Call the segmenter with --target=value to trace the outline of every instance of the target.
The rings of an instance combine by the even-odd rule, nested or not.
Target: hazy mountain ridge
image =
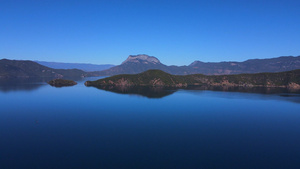
[[[197,73],[199,72],[203,74],[216,74],[214,75],[223,74],[231,74],[250,73],[271,72],[280,72],[298,69],[300,69],[300,56],[296,57],[290,56],[283,56],[281,57],[265,59],[253,59],[247,60],[243,62],[209,62],[205,63],[205,62],[196,61],[188,66],[194,69],[193,73]]]
[[[108,69],[115,66],[116,65],[108,64],[103,64],[99,65],[97,64],[79,63],[68,63],[56,62],[38,61],[34,61],[44,66],[46,66],[55,69],[79,69],[87,72],[92,71],[99,71],[103,70]]]
[[[0,62],[0,78],[19,78],[40,77],[53,77],[57,78],[68,77],[79,77],[86,76],[86,72],[83,71],[78,69],[54,69],[44,66],[32,61],[16,60],[1,59]]]
[[[158,69],[174,75],[202,74],[211,75],[235,74],[248,73],[274,72],[290,71],[291,70],[300,69],[300,56],[295,57],[291,56],[284,56],[275,58],[265,59],[255,59],[247,60],[243,62],[207,62],[195,61],[187,66],[168,66],[163,64],[155,57],[143,54],[141,55],[131,55],[120,65],[110,68],[106,70],[94,72],[93,71],[94,75],[103,76],[108,76],[120,74],[135,74],[143,72],[152,69]]]
[[[196,61],[187,66],[168,66],[163,64],[155,57],[143,54],[141,55],[130,55],[121,65],[115,66],[105,70],[99,71],[87,72],[77,69],[55,69],[44,66],[32,61],[21,61],[4,59],[0,60],[0,77],[65,77],[100,76],[109,76],[121,74],[135,74],[147,71],[147,70],[156,69],[161,70],[170,74],[177,75],[202,74],[209,75],[218,75],[251,73],[274,72],[281,72],[300,69],[300,56],[295,57],[291,56],[282,57],[266,59],[253,59],[242,62],[206,62]]]

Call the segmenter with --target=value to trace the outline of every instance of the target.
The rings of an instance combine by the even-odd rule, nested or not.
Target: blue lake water
[[[122,94],[84,86],[84,79],[77,86],[57,88],[52,87],[43,82],[1,83],[0,88],[0,168],[40,168],[44,169],[49,168],[131,168],[227,168],[299,168],[300,162],[300,94],[273,93],[269,94],[199,90],[186,90],[170,91],[154,98],[138,94]]]

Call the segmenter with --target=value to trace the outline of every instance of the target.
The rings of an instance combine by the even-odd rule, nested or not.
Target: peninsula
[[[204,75],[200,74],[188,75],[172,75],[167,73],[160,70],[149,70],[142,73],[137,74],[133,75],[128,74],[118,75],[102,79],[95,81],[86,81],[85,84],[87,86],[92,86],[96,87],[103,86],[156,86],[167,87],[184,88],[190,86],[231,86],[254,87],[277,87],[293,89],[300,90],[300,69],[296,70],[276,73],[265,73],[249,74],[227,75]]]

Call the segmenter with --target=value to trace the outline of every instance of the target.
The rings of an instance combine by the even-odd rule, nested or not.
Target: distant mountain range
[[[281,72],[300,69],[300,56],[295,57],[291,56],[286,56],[268,59],[253,59],[242,62],[206,62],[196,61],[187,66],[168,66],[162,63],[155,57],[142,54],[140,55],[131,55],[121,64],[117,66],[109,65],[80,64],[51,62],[44,62],[38,61],[38,63],[32,61],[12,60],[4,59],[0,60],[0,77],[58,77],[72,77],[95,76],[110,76],[120,74],[137,74],[148,70],[155,69],[161,70],[170,74],[177,75],[202,74],[207,75],[215,75],[238,74],[246,73],[251,74],[251,73],[274,72]],[[109,69],[98,71],[87,71],[90,70],[95,70],[104,69],[107,68]],[[65,69],[68,68],[74,68],[72,67],[80,68],[84,70],[76,69]],[[63,69],[54,69],[56,68],[65,68]]]
[[[267,59],[253,59],[242,62],[206,62],[196,61],[187,66],[168,66],[162,63],[155,57],[143,54],[139,55],[131,55],[120,65],[101,71],[96,71],[92,73],[93,75],[104,76],[108,76],[120,74],[135,74],[143,72],[152,69],[158,69],[171,74],[178,75],[198,74],[213,75],[235,74],[248,73],[273,72],[280,72],[298,69],[300,69],[300,56],[295,57],[291,56],[284,56],[275,58]]]
[[[103,70],[108,69],[115,66],[115,65],[108,64],[104,64],[100,65],[94,64],[76,63],[70,63],[54,62],[38,61],[34,61],[36,62],[44,66],[45,66],[56,69],[79,69],[87,72],[94,71],[99,71]]]
[[[1,59],[0,62],[0,78],[19,78],[40,77],[51,77],[55,78],[70,77],[81,77],[86,76],[87,73],[81,70],[77,69],[54,69],[44,66],[32,61],[23,61],[15,60]]]

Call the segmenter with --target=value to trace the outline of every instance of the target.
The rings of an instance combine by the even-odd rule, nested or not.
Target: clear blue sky
[[[291,55],[296,56],[300,55],[300,0],[209,0],[205,1],[195,0],[95,0],[0,0],[0,58],[17,59],[103,64],[107,63],[114,64],[119,64],[131,54],[146,54],[157,57],[162,62],[168,65],[187,65],[196,60],[208,62],[229,61],[242,61],[254,58],[267,58]]]

